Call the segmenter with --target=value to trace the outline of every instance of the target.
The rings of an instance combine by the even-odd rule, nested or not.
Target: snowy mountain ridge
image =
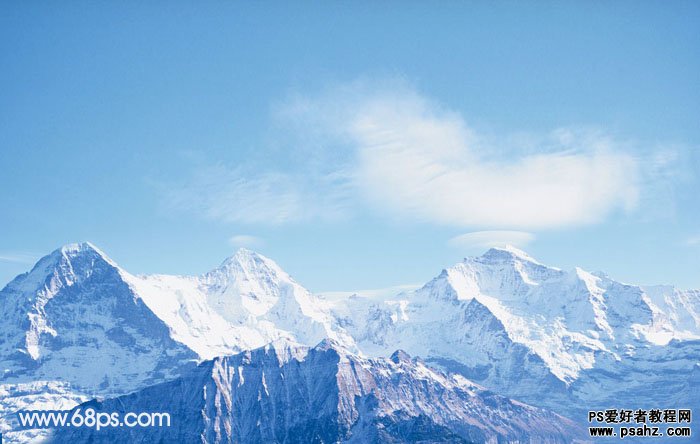
[[[580,372],[594,366],[596,352],[608,353],[618,360],[638,347],[667,344],[672,340],[684,341],[700,339],[700,291],[679,291],[671,287],[643,288],[622,284],[605,277],[599,277],[578,268],[568,272],[541,264],[513,246],[502,249],[493,248],[480,257],[469,258],[447,269],[423,287],[388,300],[379,301],[361,297],[349,298],[336,304],[336,312],[354,326],[350,329],[362,348],[380,352],[383,344],[402,347],[424,356],[436,353],[443,357],[454,355],[452,339],[443,337],[430,343],[424,342],[435,336],[428,331],[462,334],[463,320],[454,318],[454,314],[474,300],[499,322],[510,341],[522,345],[542,359],[552,373],[566,384],[575,380]],[[369,311],[376,317],[358,325],[356,320]],[[473,359],[469,356],[455,355],[458,360]],[[376,318],[383,316],[388,321],[381,325]],[[448,327],[451,321],[456,324],[453,329]]]
[[[696,406],[700,372],[700,291],[682,291],[669,286],[641,287],[619,283],[602,274],[548,267],[516,248],[490,249],[483,256],[468,258],[447,269],[420,288],[388,298],[358,295],[328,299],[314,295],[295,281],[272,260],[243,248],[212,271],[199,276],[134,275],[123,269],[90,243],[66,245],[41,259],[30,272],[20,275],[0,291],[0,313],[6,321],[0,328],[0,389],[16,397],[2,404],[2,417],[15,410],[53,402],[66,407],[91,397],[115,396],[178,377],[199,361],[235,354],[279,341],[293,341],[310,347],[328,338],[360,357],[383,357],[401,348],[436,368],[459,374],[504,395],[568,415],[579,415],[582,408],[608,407],[611,402],[635,403],[652,401]],[[0,418],[0,430],[13,429],[10,421]],[[42,387],[52,387],[50,396],[43,396]]]
[[[134,276],[122,270],[123,278],[153,312],[169,325],[173,338],[186,345],[204,359],[259,347],[276,339],[285,338],[307,344],[315,344],[326,338],[332,338],[352,349],[355,342],[338,325],[330,310],[330,306],[297,283],[272,260],[248,250],[240,249],[237,253],[224,261],[221,266],[201,276],[191,277],[160,275]]]
[[[356,340],[360,349],[373,356],[385,355],[395,348],[401,348],[445,369],[456,371],[498,392],[533,404],[546,406],[571,416],[581,415],[585,407],[604,407],[617,403],[635,404],[652,402],[697,404],[693,397],[698,377],[696,367],[700,360],[700,291],[684,291],[669,287],[641,287],[619,283],[601,274],[595,275],[578,268],[568,271],[546,266],[516,248],[490,249],[483,256],[468,258],[445,270],[421,288],[382,300],[359,296],[336,302],[334,311],[343,325]]]
[[[543,359],[555,375],[567,383],[577,377],[580,371],[593,367],[595,351],[610,352],[616,359],[629,350],[629,344],[641,345],[646,342],[656,345],[664,345],[673,340],[700,339],[700,299],[697,292],[678,293],[662,295],[657,293],[653,299],[645,289],[619,283],[607,278],[600,278],[579,268],[569,272],[542,265],[525,254],[506,250],[491,249],[484,256],[468,259],[447,270],[447,282],[459,300],[475,299],[487,307],[503,324],[509,336],[513,341],[526,345]],[[676,299],[679,307],[665,302]]]

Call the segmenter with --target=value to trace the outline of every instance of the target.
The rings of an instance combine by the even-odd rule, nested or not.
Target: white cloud
[[[636,209],[642,193],[644,160],[627,153],[621,144],[599,132],[564,128],[542,135],[517,135],[487,136],[470,127],[459,113],[444,109],[407,87],[369,88],[363,84],[354,84],[327,92],[315,97],[296,96],[275,108],[276,127],[282,147],[268,153],[278,167],[268,162],[235,167],[216,165],[198,169],[186,185],[172,187],[167,194],[169,203],[176,208],[184,208],[213,219],[248,224],[277,224],[344,217],[368,206],[389,216],[450,226],[504,229],[537,229],[598,223],[614,213]]]
[[[619,151],[610,140],[590,134],[561,130],[541,139],[541,152],[519,155],[517,149],[510,150],[508,157],[494,155],[500,151],[469,127],[458,114],[442,110],[419,96],[410,93],[400,98],[393,96],[372,98],[354,111],[345,128],[356,143],[357,160],[355,182],[365,195],[380,208],[388,209],[400,215],[447,225],[531,228],[566,226],[599,222],[614,210],[634,208],[638,200],[637,160]]]
[[[262,239],[256,236],[243,234],[238,234],[229,238],[229,243],[234,247],[253,247],[262,245],[263,243]]]
[[[483,231],[471,232],[456,236],[448,241],[449,245],[459,248],[483,248],[502,247],[509,245],[521,248],[525,247],[535,239],[535,235],[531,233],[522,231],[494,230],[489,231]]]

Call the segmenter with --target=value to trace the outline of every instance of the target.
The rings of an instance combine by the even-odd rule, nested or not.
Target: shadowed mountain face
[[[20,409],[70,408],[77,403],[97,395],[121,394],[175,377],[196,364],[197,355],[183,344],[173,339],[167,324],[155,315],[125,281],[121,269],[92,245],[86,243],[66,246],[41,259],[31,271],[17,277],[0,292],[0,365],[3,371],[0,380],[0,427],[5,442],[30,442],[38,440],[43,431],[9,432],[17,426],[14,412]]]
[[[402,352],[397,352],[389,359],[366,359],[353,354],[333,342],[325,341],[313,348],[279,342],[248,352],[204,362],[198,368],[175,380],[114,399],[83,404],[80,409],[91,407],[104,412],[129,412],[154,411],[171,413],[171,427],[149,428],[111,428],[98,431],[85,428],[58,430],[53,442],[155,442],[258,443],[275,442],[298,443],[328,442],[385,443],[443,442],[448,443],[493,442],[537,442],[546,443],[571,442],[580,431],[572,422],[545,410],[525,405],[494,394],[460,376],[435,371]]]
[[[84,392],[116,393],[157,382],[176,375],[197,357],[189,348],[171,338],[169,327],[151,311],[124,280],[120,269],[108,258],[90,244],[78,244],[64,247],[43,258],[30,272],[17,277],[0,292],[0,316],[4,320],[0,332],[0,360],[4,373],[0,379],[4,383],[25,383],[41,380],[61,380]]]

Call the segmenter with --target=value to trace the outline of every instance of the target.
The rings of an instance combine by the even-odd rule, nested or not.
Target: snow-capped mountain
[[[124,279],[158,317],[168,324],[173,338],[186,345],[204,359],[259,347],[276,339],[285,338],[295,340],[305,344],[315,344],[325,338],[331,338],[353,349],[354,341],[337,324],[326,301],[316,297],[296,282],[273,261],[263,256],[241,248],[235,255],[225,260],[220,267],[201,276],[189,277],[162,275],[134,276],[122,271]]]
[[[274,340],[285,338],[311,345],[329,337],[353,349],[354,341],[337,326],[326,302],[315,297],[294,281],[272,261],[247,250],[240,250],[215,270],[197,277],[165,276],[135,276],[122,269],[92,244],[83,243],[67,245],[42,258],[30,272],[17,277],[0,292],[0,315],[5,321],[0,329],[0,388],[16,398],[3,404],[0,413],[0,432],[8,432],[16,427],[14,412],[18,409],[47,408],[47,399],[64,408],[91,397],[124,394],[151,384],[174,378],[197,361],[259,347]],[[29,432],[16,435],[11,431],[5,435],[5,440],[25,440]],[[46,398],[43,386],[36,381],[43,381],[53,387],[54,397]]]
[[[0,393],[4,394],[0,414],[0,432],[5,432],[15,426],[14,411],[23,408],[67,408],[95,395],[120,394],[177,376],[182,369],[193,366],[197,355],[182,344],[172,339],[167,325],[153,313],[125,282],[118,266],[92,245],[86,243],[65,246],[42,258],[31,271],[17,277],[0,292],[0,316],[3,320],[0,330]],[[3,437],[11,443],[14,438],[11,432]],[[32,436],[30,432],[24,432],[18,439]]]
[[[121,270],[101,252],[89,243],[66,246],[41,259],[29,273],[18,276],[0,292],[0,315],[4,319],[0,333],[0,364],[3,370],[3,381],[16,382],[59,379],[85,388],[96,387],[104,391],[130,389],[141,383],[146,384],[174,375],[178,366],[196,358],[195,354],[182,344],[172,339],[167,325],[149,309],[143,301],[124,281]]]
[[[457,373],[497,393],[585,421],[583,411],[594,408],[700,407],[700,291],[684,291],[669,287],[642,287],[620,283],[602,274],[577,269],[566,271],[544,265],[515,248],[492,249],[478,257],[469,258],[445,270],[421,288],[388,298],[362,295],[326,298],[311,294],[267,257],[242,249],[217,268],[200,276],[134,275],[121,268],[90,243],[68,245],[41,259],[31,271],[19,276],[0,292],[0,314],[4,320],[0,328],[0,393],[7,394],[0,405],[0,432],[12,430],[15,410],[23,408],[70,407],[89,398],[116,396],[182,376],[197,362],[257,348],[282,339],[312,347],[326,337],[358,356],[383,357],[401,349],[437,368]],[[27,442],[35,431],[4,433],[5,442]]]
[[[578,268],[568,272],[543,265],[520,250],[511,247],[490,250],[480,257],[469,258],[442,272],[420,289],[384,301],[357,296],[336,302],[335,311],[341,323],[356,340],[359,348],[370,355],[383,355],[399,347],[430,362],[461,373],[490,388],[513,397],[575,415],[588,408],[610,406],[612,402],[634,405],[657,402],[667,405],[698,404],[683,388],[692,383],[700,357],[700,291],[679,291],[671,287],[644,288],[617,282],[601,274],[594,275]]]
[[[54,438],[55,442],[91,442],[95,443],[136,442],[265,443],[269,442],[306,443],[318,442],[383,443],[447,442],[452,443],[485,442],[514,442],[569,443],[581,434],[581,429],[570,421],[546,410],[533,407],[496,395],[460,376],[437,371],[401,352],[394,353],[390,359],[367,359],[352,353],[330,340],[326,340],[312,348],[279,341],[255,350],[207,361],[183,377],[124,396],[99,402],[90,402],[80,406],[110,413],[143,411],[172,412],[171,427],[94,429],[88,428],[67,428],[59,430]]]

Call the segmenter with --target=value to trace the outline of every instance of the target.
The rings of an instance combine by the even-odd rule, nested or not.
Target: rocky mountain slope
[[[488,391],[460,376],[436,371],[398,351],[389,359],[367,359],[354,354],[329,339],[312,348],[279,341],[259,349],[204,362],[195,370],[178,379],[114,399],[83,404],[80,409],[91,407],[98,411],[123,413],[144,411],[173,412],[170,427],[131,428],[121,427],[96,430],[88,428],[65,428],[57,432],[53,442],[90,442],[97,443],[130,442],[266,443],[271,442],[299,443],[346,442],[350,443],[481,442],[516,442],[569,443],[581,434],[581,429],[571,422],[548,411],[512,401]]]

